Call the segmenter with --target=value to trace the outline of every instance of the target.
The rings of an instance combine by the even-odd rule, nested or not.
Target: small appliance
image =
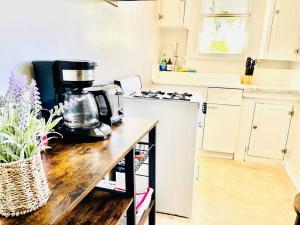
[[[92,93],[101,93],[99,101],[101,111],[102,111],[106,112],[107,108],[108,104],[111,110],[112,114],[112,115],[109,122],[113,125],[117,124],[121,122],[124,116],[123,101],[123,92],[120,86],[113,84],[110,84],[106,85],[96,85],[92,87],[84,89]],[[107,106],[105,103],[102,99],[104,95],[108,102]]]
[[[102,140],[107,138],[111,133],[110,119],[112,115],[112,113],[109,102],[106,95],[102,92],[90,92],[84,89],[92,86],[94,80],[96,63],[89,61],[66,61],[68,60],[61,61],[32,61],[36,81],[41,95],[42,106],[48,109],[53,108],[53,106],[65,101],[74,102],[63,114],[63,122],[59,125],[58,129],[64,136],[73,140]],[[103,110],[103,105],[107,106],[105,110]]]

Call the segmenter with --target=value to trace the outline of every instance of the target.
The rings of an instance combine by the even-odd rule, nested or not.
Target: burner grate
[[[171,92],[167,93],[162,91],[153,91],[149,90],[145,91],[145,90],[139,94],[133,95],[133,97],[138,98],[155,99],[161,99],[172,100],[187,101],[191,101],[191,99],[190,99],[193,95],[186,92],[185,93]]]
[[[192,94],[190,94],[186,92],[181,94],[176,92],[171,92],[166,95],[171,96],[168,98],[167,96],[166,99],[176,100],[189,101],[190,101],[190,97],[192,97]]]

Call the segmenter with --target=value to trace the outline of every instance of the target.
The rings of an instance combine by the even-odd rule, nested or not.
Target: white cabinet
[[[299,0],[267,0],[265,15],[264,31],[262,36],[262,40],[260,57],[264,59],[279,60],[296,61],[299,54],[299,34],[298,30],[300,22],[299,21],[300,7]]]
[[[287,142],[291,120],[291,113],[293,110],[293,106],[288,104],[278,104],[260,103],[256,103],[253,118],[251,131],[249,139],[248,156],[260,157],[265,158],[282,160],[284,155],[282,152],[282,150],[286,149]]]
[[[238,131],[240,114],[240,106],[221,105],[213,104],[208,104],[207,110],[207,114],[205,120],[205,124],[203,142],[203,150],[210,151],[226,153],[234,153],[236,148],[236,143],[238,135]]]
[[[208,151],[218,152],[225,153],[235,153],[238,134],[239,125],[240,117],[240,111],[242,99],[243,90],[239,89],[213,88],[208,88],[207,95],[207,112],[205,117],[205,121],[203,139],[203,150]]]
[[[184,27],[185,25],[187,4],[187,0],[160,0],[159,7],[159,18],[160,26],[165,27]]]
[[[207,103],[227,105],[241,105],[242,101],[242,95],[243,91],[240,89],[235,89],[217,88],[208,88],[207,101]]]
[[[296,61],[300,61],[300,23],[299,21],[297,32],[296,39],[296,47],[295,51],[296,55]],[[300,15],[299,18],[298,18],[300,22],[300,17]],[[298,13],[300,14],[300,12]]]

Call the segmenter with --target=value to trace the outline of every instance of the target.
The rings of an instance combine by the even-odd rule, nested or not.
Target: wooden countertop
[[[48,202],[45,206],[30,214],[18,217],[6,219],[0,216],[0,225],[9,225],[14,224],[25,225],[40,224],[38,225],[49,224],[57,224],[62,218],[73,210],[91,191],[118,162],[123,159],[126,155],[140,140],[144,136],[159,122],[152,120],[132,118],[125,118],[122,124],[114,128],[111,136],[108,140],[89,143],[71,144],[61,144],[63,143],[54,144],[52,149],[43,157],[45,169],[49,185],[52,193]]]

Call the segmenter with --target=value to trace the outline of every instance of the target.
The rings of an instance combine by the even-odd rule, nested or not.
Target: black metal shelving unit
[[[156,223],[156,184],[156,126],[149,131],[148,138],[148,142],[140,142],[126,155],[125,159],[121,160],[114,169],[110,172],[109,180],[116,181],[116,173],[118,172],[125,173],[126,190],[125,192],[105,189],[103,188],[97,188],[104,191],[111,192],[127,196],[133,198],[133,202],[126,212],[127,225],[143,225],[148,218],[149,222],[149,225],[155,225]],[[144,176],[148,178],[149,187],[153,189],[152,197],[151,198],[151,202],[148,208],[144,213],[138,224],[136,218],[136,176]],[[148,175],[138,175],[137,173],[142,165],[148,165]],[[141,160],[135,159],[137,154]]]
[[[140,169],[142,165],[148,165],[150,164],[146,161],[149,159],[149,154],[152,150],[154,147],[154,145],[150,143],[146,142],[139,142],[135,148],[134,147],[135,155],[135,173],[137,173],[139,169]],[[125,172],[125,159],[121,161],[120,161],[118,165],[113,169],[111,176],[112,178],[110,179],[114,180],[114,173],[118,172],[123,173]],[[141,159],[137,159],[137,157],[139,158]]]
[[[145,211],[143,216],[139,222],[139,225],[141,225],[145,223],[147,216],[149,220],[149,225],[155,225],[156,223],[155,217],[156,209],[156,178],[155,180],[156,174],[156,128],[154,127],[149,133],[149,142],[139,142],[136,147],[131,150],[129,154],[125,158],[125,166],[126,188],[126,192],[129,196],[133,196],[133,203],[127,211],[127,225],[133,225],[137,224],[136,221],[136,187],[135,177],[138,170],[143,164],[148,164],[144,162],[148,159],[148,163],[149,169],[148,171],[149,187],[154,190],[152,196],[151,202],[149,208]],[[144,159],[140,161],[136,161],[136,157],[135,156],[137,151],[139,151],[139,154],[143,154]],[[113,170],[116,171],[120,165],[119,165]]]

